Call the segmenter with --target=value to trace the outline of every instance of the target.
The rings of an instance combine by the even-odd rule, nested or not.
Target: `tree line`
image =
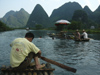
[[[95,22],[90,19],[89,18],[86,12],[82,10],[76,10],[73,15],[72,18],[72,20],[70,20],[71,24],[66,26],[67,25],[63,26],[65,25],[58,25],[60,26],[56,28],[59,30],[67,29],[71,30],[82,29],[90,29],[92,25],[93,27],[94,25],[95,29],[99,29],[100,28],[100,24]]]
[[[11,30],[13,29],[9,27],[4,23],[0,21],[0,31],[6,31]]]

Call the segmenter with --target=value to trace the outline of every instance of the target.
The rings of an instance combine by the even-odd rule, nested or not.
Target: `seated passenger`
[[[88,39],[88,35],[84,29],[83,28],[83,32],[81,36],[82,39]]]

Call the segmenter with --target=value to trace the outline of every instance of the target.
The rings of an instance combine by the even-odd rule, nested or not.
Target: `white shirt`
[[[88,34],[86,32],[82,32],[84,33],[82,34],[85,40],[86,39],[88,38]]]

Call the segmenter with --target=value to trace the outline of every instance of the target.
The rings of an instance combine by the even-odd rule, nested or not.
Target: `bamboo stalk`
[[[62,64],[52,60],[44,57],[43,56],[39,57],[43,60],[55,65],[67,70],[75,73],[76,71],[76,69],[72,68]]]

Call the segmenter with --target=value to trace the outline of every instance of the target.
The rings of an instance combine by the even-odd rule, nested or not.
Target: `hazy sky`
[[[53,10],[60,7],[61,6],[66,3],[70,1],[71,2],[75,2],[73,1],[78,2],[84,9],[84,5],[85,7],[86,5],[93,11],[97,9],[100,4],[100,0],[0,0],[0,18],[2,18],[7,12],[11,10],[18,11],[22,8],[23,8],[30,14],[31,14],[34,8],[37,4],[40,4],[44,9],[49,16],[50,16]]]

